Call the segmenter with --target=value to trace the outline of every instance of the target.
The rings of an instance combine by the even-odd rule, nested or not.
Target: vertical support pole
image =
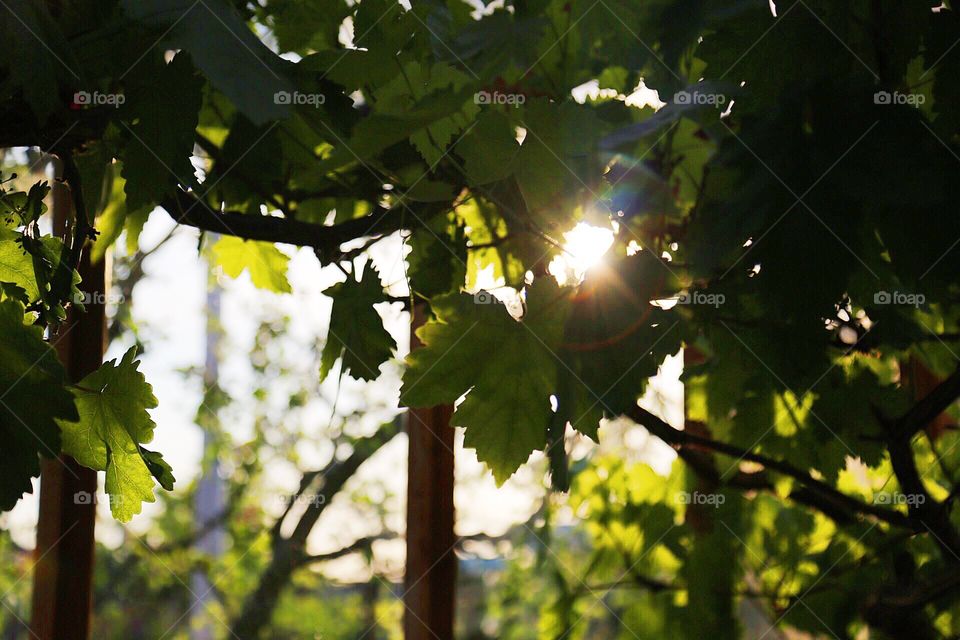
[[[96,507],[97,473],[80,465],[68,455],[42,461],[39,517],[36,542],[31,624],[31,640],[87,640],[90,634]],[[86,313],[72,308],[54,340],[56,350],[70,381],[77,382],[100,366],[105,348],[106,330],[104,303],[106,290],[105,259],[97,264],[90,264],[89,251],[85,251],[78,270],[83,280],[79,288],[87,294]],[[57,180],[52,187],[54,232],[62,235],[67,226],[72,207],[68,188]],[[57,174],[63,174],[57,162]]]
[[[407,519],[406,538],[407,550],[404,589],[404,640],[452,640],[453,636],[457,570],[454,503],[454,431],[450,424],[453,408],[450,404],[424,409],[410,409],[407,415],[407,429],[409,441]],[[422,346],[414,332],[425,321],[423,308],[414,305],[411,332],[411,350]]]

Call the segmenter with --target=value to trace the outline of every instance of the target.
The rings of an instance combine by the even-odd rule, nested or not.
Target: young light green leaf
[[[109,200],[103,210],[96,217],[96,227],[99,234],[91,250],[91,257],[94,262],[100,261],[125,229],[138,236],[139,230],[131,231],[131,218],[140,221],[140,227],[152,208],[149,205],[133,211],[128,210],[127,201],[124,195],[125,181],[120,175],[115,175],[112,180],[109,196]]]
[[[141,445],[152,441],[155,425],[147,410],[157,406],[157,400],[135,361],[136,347],[131,347],[119,362],[111,359],[73,388],[79,415],[78,421],[59,421],[63,434],[63,450],[85,466],[106,472],[106,490],[110,497],[112,514],[120,521],[128,521],[141,510],[142,502],[154,502],[154,477],[166,488],[172,486],[173,479],[169,466],[156,453],[143,449]]]
[[[14,284],[25,290],[30,301],[36,300],[39,296],[39,291],[33,265],[33,259],[25,250],[18,240],[20,234],[5,228],[0,227],[0,281]]]
[[[221,267],[226,275],[236,278],[245,270],[249,272],[252,282],[256,287],[280,293],[288,293],[292,291],[286,276],[289,258],[270,243],[244,240],[233,236],[223,236],[214,244],[212,250],[214,262]]]

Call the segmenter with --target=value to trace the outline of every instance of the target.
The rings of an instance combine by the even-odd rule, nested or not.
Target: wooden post
[[[39,517],[36,542],[30,640],[88,640],[90,633],[94,552],[94,530],[96,510],[97,473],[80,465],[68,455],[42,461]],[[78,270],[83,280],[80,288],[89,294],[85,313],[72,308],[56,337],[56,350],[70,380],[77,382],[100,366],[105,348],[106,329],[104,307],[106,287],[104,260],[95,265],[90,263],[89,251],[85,251]],[[54,231],[61,234],[67,226],[72,206],[68,187],[56,181],[52,188]]]
[[[454,430],[449,424],[454,409],[449,404],[425,409],[410,409],[407,415],[407,431],[409,440],[407,517],[406,536],[407,551],[404,590],[404,640],[452,640],[453,636],[457,570],[454,503]],[[413,331],[424,322],[423,309],[415,306],[411,331],[411,349],[422,346]]]

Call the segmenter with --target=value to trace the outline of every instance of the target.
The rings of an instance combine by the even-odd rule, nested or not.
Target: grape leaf
[[[11,90],[19,90],[42,124],[58,107],[58,81],[76,78],[78,65],[72,54],[72,50],[57,23],[48,11],[48,5],[27,0],[11,0],[3,5],[6,14],[0,21],[0,36],[6,45],[5,59],[0,64],[3,69],[5,97],[10,95]]]
[[[222,0],[208,0],[198,3],[187,0],[124,0],[123,7],[128,15],[146,25],[161,31],[165,48],[185,49],[211,82],[256,124],[285,117],[289,114],[290,106],[275,99],[275,93],[294,89],[282,72],[283,61],[260,41],[230,6]]]
[[[275,32],[279,49],[283,51],[296,51],[329,49],[337,44],[339,27],[343,20],[351,11],[344,0],[325,3],[322,11],[318,11],[315,4],[306,0],[273,0],[267,3],[266,9],[275,13]]]
[[[125,230],[134,235],[139,236],[138,230],[130,230],[135,220],[145,220],[152,207],[146,206],[136,210],[128,210],[127,204],[128,200],[124,197],[125,181],[119,174],[112,178],[109,199],[105,207],[96,217],[96,228],[99,233],[91,251],[91,259],[95,262],[101,260],[108,250]]]
[[[24,289],[30,302],[39,298],[39,290],[34,272],[33,259],[24,249],[22,244],[18,240],[20,234],[5,228],[0,228],[0,282],[12,283]]]
[[[399,116],[432,93],[449,89],[456,91],[463,89],[470,82],[470,77],[446,64],[438,63],[428,69],[422,68],[419,63],[411,62],[404,66],[402,74],[397,76],[377,92],[377,108],[379,113]],[[412,134],[410,140],[431,167],[435,166],[444,155],[444,150],[459,132],[463,130],[479,111],[479,106],[472,101],[465,102],[456,113],[441,118]]]
[[[188,56],[181,52],[170,62],[151,73],[138,76],[139,82],[132,82],[128,94],[128,112],[130,119],[136,118],[125,132],[131,134],[123,153],[123,176],[125,180],[126,205],[130,211],[154,204],[161,199],[176,182],[190,185],[194,180],[190,160],[201,101],[202,78],[198,76]]]
[[[168,491],[172,491],[175,483],[175,479],[172,468],[166,461],[159,452],[155,452],[147,449],[141,446],[140,451],[147,466],[151,473],[157,480],[163,488]]]
[[[81,280],[78,272],[67,264],[69,249],[60,238],[48,236],[21,235],[19,242],[32,258],[34,278],[37,286],[38,298],[42,304],[41,313],[43,321],[58,323],[66,318],[65,302],[71,302],[82,309],[83,294],[78,287]]]
[[[466,254],[463,222],[453,214],[431,218],[422,228],[415,229],[406,243],[412,249],[408,257],[408,266],[407,273],[411,289],[417,295],[428,298],[458,289],[463,286],[466,278]],[[442,264],[445,268],[436,268]]]
[[[567,103],[557,104],[538,99],[526,104],[522,123],[527,132],[514,163],[516,179],[528,208],[537,215],[540,222],[551,226],[566,222],[567,209],[556,206],[562,197],[583,188],[595,191],[597,186],[590,187],[593,180],[590,174],[595,171],[593,162],[595,141],[605,128],[590,108]]]
[[[40,475],[38,455],[55,456],[60,450],[60,432],[56,421],[76,419],[77,411],[71,395],[64,386],[65,374],[53,349],[43,341],[42,332],[39,326],[24,325],[24,309],[17,301],[5,300],[0,303],[0,380],[0,437],[4,443],[2,459],[0,463],[0,510],[5,511],[13,507],[22,495],[32,491],[31,478]]]
[[[223,269],[224,273],[233,278],[239,277],[244,270],[249,272],[252,282],[256,287],[280,293],[288,293],[292,291],[286,276],[289,258],[270,243],[244,240],[234,236],[223,236],[212,247],[214,262]]]
[[[496,111],[487,110],[478,115],[475,127],[469,131],[457,145],[457,153],[465,160],[465,171],[473,184],[481,185],[505,178],[512,172],[514,159],[520,147],[516,140],[516,136],[507,118]]]
[[[565,330],[563,354],[568,366],[563,369],[559,397],[560,409],[576,429],[595,439],[600,416],[614,417],[630,409],[642,393],[647,380],[656,373],[665,356],[679,351],[681,334],[678,314],[652,305],[653,300],[667,295],[674,274],[649,251],[641,251],[635,255],[592,269],[574,300]]]
[[[354,377],[368,381],[378,378],[380,365],[391,357],[396,348],[396,343],[383,326],[382,320],[372,305],[385,300],[378,273],[371,265],[359,282],[352,277],[324,292],[333,298],[333,306],[327,340],[322,353],[320,375],[324,380],[338,358],[343,357],[343,369]]]
[[[450,294],[431,300],[431,306],[436,316],[416,332],[424,346],[411,352],[401,388],[401,404],[419,407],[454,402],[469,390],[469,395],[454,413],[452,425],[466,427],[465,445],[476,450],[479,459],[490,467],[498,483],[502,484],[536,449],[544,447],[550,415],[550,397],[556,382],[557,357],[553,352],[558,348],[567,307],[567,297],[551,278],[538,279],[527,293],[526,310],[522,320],[514,320],[504,305],[484,291],[476,295]]]
[[[173,478],[169,466],[156,453],[145,450],[141,445],[152,441],[155,425],[147,410],[157,406],[157,400],[135,361],[137,347],[131,347],[118,362],[111,359],[72,388],[80,417],[77,421],[59,420],[63,435],[63,451],[73,456],[82,465],[106,472],[106,491],[110,495],[111,511],[115,518],[125,522],[141,511],[142,502],[154,502],[154,477],[166,488],[173,486]]]

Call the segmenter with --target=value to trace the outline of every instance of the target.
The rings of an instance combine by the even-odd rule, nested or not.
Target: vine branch
[[[676,429],[652,413],[637,405],[627,414],[632,420],[644,426],[653,434],[665,442],[677,448],[688,446],[701,447],[715,452],[761,464],[766,468],[771,469],[795,479],[805,488],[820,499],[826,501],[833,509],[855,514],[869,515],[895,526],[916,530],[916,526],[911,518],[899,512],[881,506],[868,504],[842,493],[827,483],[817,480],[805,472],[785,462],[729,444]]]

